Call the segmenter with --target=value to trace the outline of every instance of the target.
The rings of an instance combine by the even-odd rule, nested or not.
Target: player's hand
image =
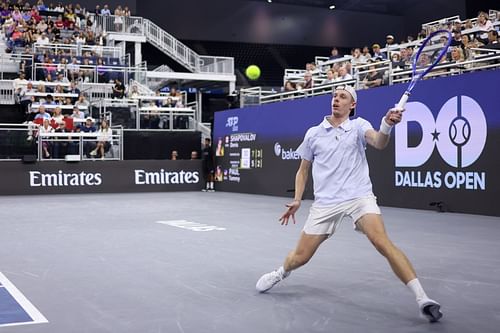
[[[285,213],[280,217],[279,221],[280,221],[282,225],[288,225],[289,219],[291,217],[294,224],[296,223],[295,216],[295,212],[299,209],[301,204],[300,200],[295,200],[290,203],[286,205],[287,209]]]
[[[393,126],[401,122],[402,116],[403,111],[404,113],[404,109],[398,108],[391,108],[387,113],[385,117],[385,121],[391,126]]]

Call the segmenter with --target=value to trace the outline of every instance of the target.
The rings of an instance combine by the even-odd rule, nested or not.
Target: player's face
[[[343,117],[350,114],[351,109],[356,105],[352,98],[349,92],[345,91],[346,90],[337,89],[334,93],[331,103],[332,109],[332,115],[335,117]]]

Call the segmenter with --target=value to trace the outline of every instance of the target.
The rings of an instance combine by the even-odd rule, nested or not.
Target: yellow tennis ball
[[[246,76],[251,80],[256,80],[260,77],[261,71],[259,67],[255,65],[252,65],[248,66],[245,72]]]

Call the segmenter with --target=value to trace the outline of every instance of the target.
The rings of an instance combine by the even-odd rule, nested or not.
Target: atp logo
[[[225,127],[229,127],[232,129],[233,133],[234,131],[238,131],[238,124],[239,120],[238,116],[234,116],[232,117],[228,117],[226,122]]]
[[[485,116],[480,106],[473,98],[466,96],[457,96],[448,100],[443,106],[435,119],[432,113],[426,105],[419,102],[412,102],[407,104],[401,123],[395,127],[395,161],[396,167],[418,167],[427,162],[436,147],[444,162],[455,168],[463,168],[472,165],[481,155],[485,145],[487,136],[487,124]],[[423,133],[421,142],[415,147],[408,147],[408,126],[409,122],[416,122],[421,128]]]

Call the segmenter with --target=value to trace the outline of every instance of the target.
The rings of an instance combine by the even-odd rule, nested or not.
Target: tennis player
[[[290,218],[295,222],[295,214],[300,206],[310,167],[313,165],[312,172],[315,199],[297,245],[295,249],[288,254],[283,265],[274,271],[263,275],[256,284],[256,289],[260,292],[266,292],[279,282],[289,276],[291,272],[308,262],[322,242],[331,236],[344,218],[349,217],[353,220],[355,230],[364,233],[374,246],[388,261],[395,274],[415,295],[422,316],[432,322],[438,321],[442,316],[439,303],[429,298],[421,285],[411,264],[405,254],[392,243],[386,233],[380,211],[373,193],[365,151],[366,143],[380,150],[387,146],[393,126],[401,121],[402,109],[390,109],[382,119],[379,131],[374,130],[369,122],[361,118],[350,119],[355,113],[357,98],[356,90],[349,86],[339,86],[334,91],[331,103],[332,114],[324,119],[322,123],[309,129],[302,143],[297,150],[302,159],[295,180],[295,199],[287,205],[287,209],[280,219],[282,225],[287,225]]]

